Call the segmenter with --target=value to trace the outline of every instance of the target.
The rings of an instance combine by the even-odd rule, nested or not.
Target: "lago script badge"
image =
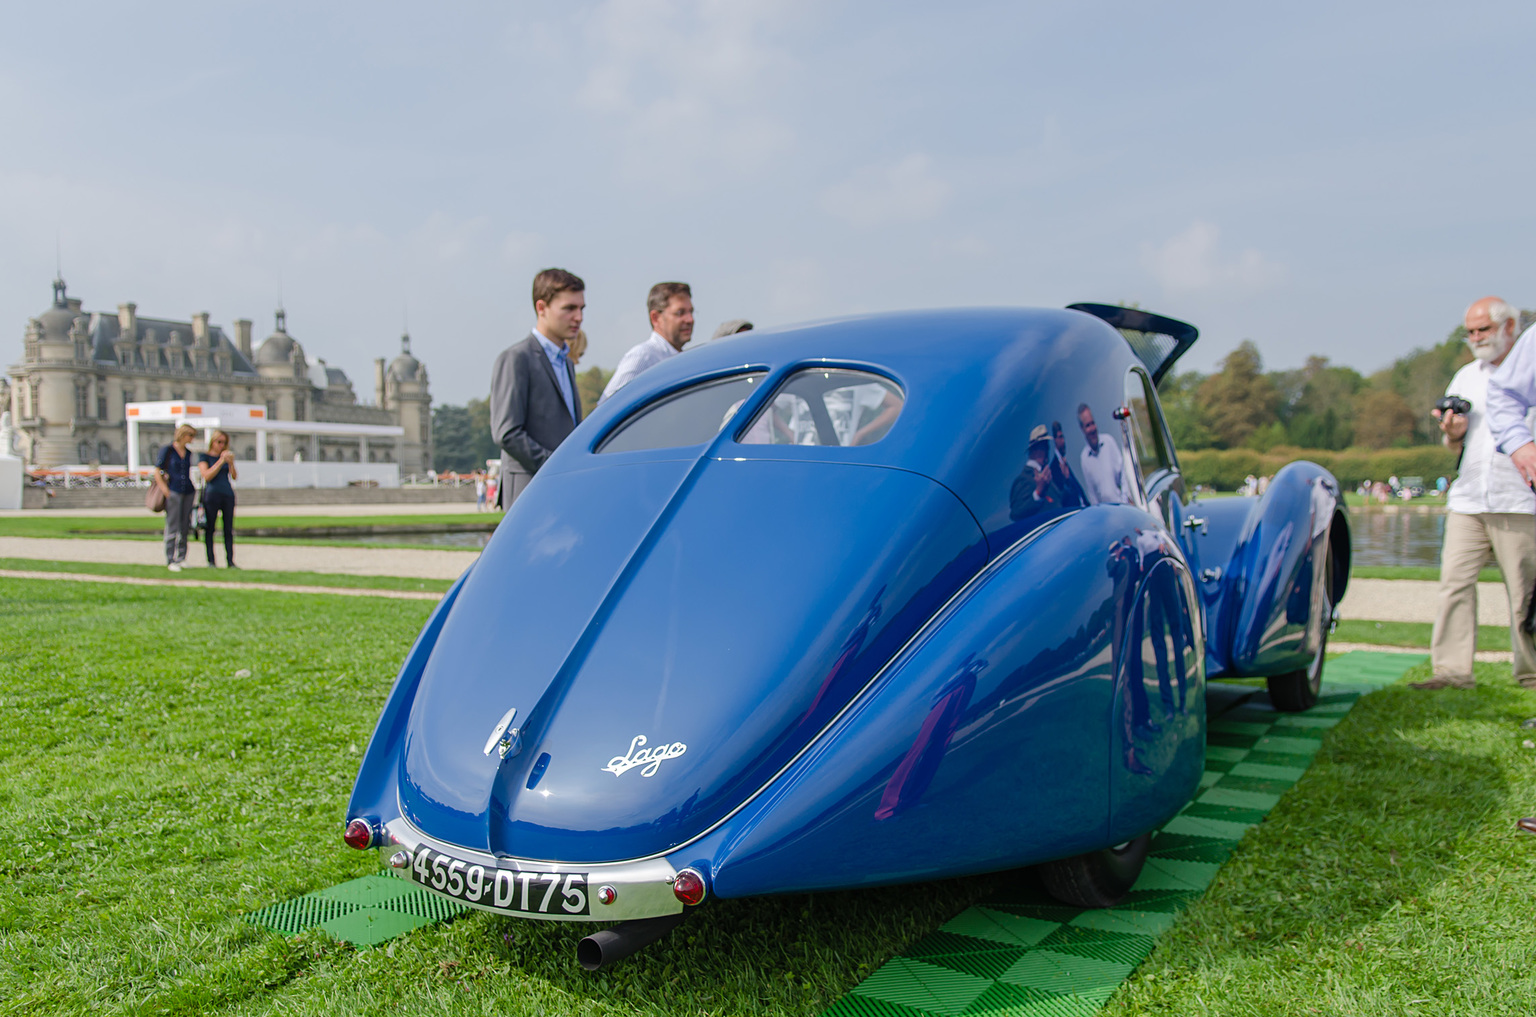
[[[643,766],[642,777],[654,776],[663,761],[684,755],[688,746],[679,742],[659,745],[652,748],[642,748],[647,745],[646,737],[638,734],[632,740],[628,751],[625,755],[613,757],[603,769],[618,776],[637,766]]]

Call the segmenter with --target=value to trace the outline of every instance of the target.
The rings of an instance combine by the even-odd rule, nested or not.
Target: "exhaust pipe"
[[[627,957],[666,935],[683,921],[686,911],[667,916],[626,921],[583,938],[577,946],[577,960],[583,969],[593,971]]]

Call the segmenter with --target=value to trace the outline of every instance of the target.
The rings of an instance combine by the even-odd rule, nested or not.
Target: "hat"
[[[718,326],[711,338],[716,339],[724,337],[753,329],[753,324],[747,319],[731,319]]]
[[[1038,424],[1030,431],[1029,442],[1032,445],[1038,442],[1049,441],[1049,431],[1045,424]]]

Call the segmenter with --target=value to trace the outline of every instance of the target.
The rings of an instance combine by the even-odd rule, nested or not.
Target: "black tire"
[[[1053,897],[1067,904],[1088,908],[1110,907],[1121,902],[1130,891],[1141,871],[1148,856],[1151,834],[1146,833],[1122,845],[1040,865],[1038,871],[1047,890]]]
[[[1307,668],[1266,677],[1267,689],[1272,706],[1280,712],[1303,712],[1315,706],[1320,696],[1328,636],[1332,621],[1333,579],[1334,560],[1330,531],[1325,546],[1323,609],[1325,613],[1321,620],[1322,634],[1315,656]]]
[[[1328,632],[1325,627],[1317,654],[1309,667],[1284,674],[1268,676],[1266,680],[1268,694],[1273,707],[1280,712],[1303,712],[1315,706],[1320,696]]]

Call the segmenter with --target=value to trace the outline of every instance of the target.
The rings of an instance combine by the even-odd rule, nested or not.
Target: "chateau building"
[[[400,439],[363,441],[329,434],[282,434],[268,443],[267,458],[397,462],[402,475],[426,473],[433,454],[427,367],[411,355],[409,335],[401,337],[401,353],[386,365],[384,357],[374,360],[375,403],[360,404],[345,372],[321,359],[310,360],[299,342],[287,332],[285,311],[277,310],[275,331],[253,349],[251,320],[235,320],[233,340],[202,311],[186,321],[139,317],[135,303],[119,304],[116,314],[84,311],[80,299],[68,297],[63,279],[56,279],[52,306],[26,324],[23,359],[8,368],[9,386],[0,386],[0,408],[8,404],[17,434],[18,452],[31,467],[127,463],[125,403],[169,400],[265,404],[269,419],[399,426],[405,433]],[[171,424],[141,428],[137,461],[152,462],[155,450],[170,440]],[[232,434],[238,460],[256,458],[253,435]]]

